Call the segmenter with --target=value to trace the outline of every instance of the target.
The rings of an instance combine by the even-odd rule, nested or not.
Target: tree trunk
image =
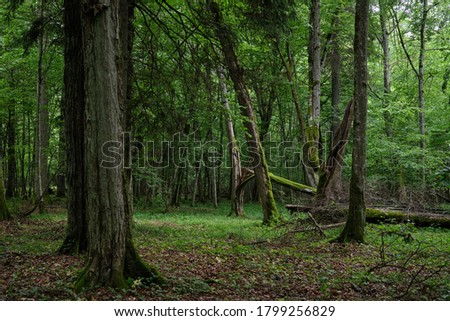
[[[87,230],[86,205],[86,198],[88,194],[86,190],[85,181],[86,172],[85,165],[85,152],[84,148],[85,126],[85,103],[86,99],[84,89],[84,65],[83,52],[79,49],[83,47],[82,34],[80,27],[81,23],[81,2],[77,0],[65,0],[64,5],[65,45],[64,60],[65,58],[64,81],[64,118],[66,149],[66,171],[68,224],[66,237],[62,245],[58,251],[63,254],[76,254],[86,252],[88,247]]]
[[[103,285],[120,288],[127,287],[126,279],[139,277],[156,281],[161,280],[156,271],[146,266],[138,256],[131,239],[131,214],[130,183],[122,164],[106,162],[102,150],[105,143],[112,142],[120,142],[126,125],[128,64],[129,24],[128,17],[132,17],[132,4],[124,0],[112,0],[100,7],[83,7],[81,18],[85,84],[85,160],[86,214],[88,230],[88,263],[74,286],[77,290],[98,285]]]
[[[355,67],[354,82],[355,115],[354,120],[354,137],[352,157],[352,163],[350,189],[349,212],[348,218],[344,229],[339,237],[339,241],[343,242],[348,241],[352,241],[363,242],[366,216],[365,195],[366,145],[367,103],[367,83],[368,79],[367,60],[368,27],[369,15],[369,0],[356,0],[355,28],[354,49],[354,63]]]
[[[8,220],[11,219],[11,216],[7,206],[5,195],[4,179],[3,174],[3,159],[1,154],[0,157],[0,221]]]
[[[56,178],[56,184],[57,190],[56,195],[61,198],[66,196],[66,181],[65,183],[66,178],[65,174],[66,158],[66,153],[65,149],[67,144],[65,143],[66,139],[64,131],[65,130],[64,121],[64,97],[61,100],[61,122],[59,125],[59,135],[58,158],[58,172]]]
[[[275,45],[282,61],[283,66],[286,71],[286,76],[289,82],[291,94],[294,104],[300,129],[300,137],[299,141],[302,145],[302,148],[306,146],[307,142],[305,132],[306,132],[306,128],[303,117],[303,109],[299,99],[294,78],[295,80],[295,66],[293,57],[290,48],[289,42],[286,43],[286,47],[287,55],[288,59],[286,60],[282,52],[278,41],[276,41]],[[307,162],[303,159],[302,164],[304,175],[305,180],[307,184],[311,186],[315,186],[316,182],[315,177],[315,173],[313,167],[307,166]]]
[[[418,88],[419,110],[419,130],[420,136],[421,161],[421,167],[422,183],[423,191],[425,191],[425,158],[424,154],[425,144],[425,119],[424,112],[425,108],[424,85],[424,58],[425,54],[426,34],[426,26],[428,11],[428,0],[423,0],[422,17],[420,27],[420,43],[419,58],[418,75],[417,73],[418,81]]]
[[[317,191],[316,204],[319,206],[324,206],[328,205],[332,202],[338,201],[341,188],[341,175],[344,164],[346,147],[354,115],[354,100],[352,99],[347,106],[345,113],[339,128],[338,127],[334,133],[332,143],[332,147],[326,161],[322,164],[320,177]]]
[[[311,0],[310,7],[310,28],[308,50],[309,72],[309,78],[310,96],[308,110],[308,121],[305,130],[305,144],[303,147],[303,160],[310,173],[308,182],[311,186],[316,187],[318,182],[318,172],[320,165],[319,149],[320,131],[320,114],[321,72],[320,17],[320,0]]]
[[[17,179],[17,168],[15,147],[16,135],[16,117],[14,106],[9,108],[9,114],[7,126],[8,156],[8,162],[7,166],[8,170],[7,179],[6,193],[6,197],[16,197]]]
[[[35,182],[35,188],[36,200],[39,204],[39,213],[45,213],[45,199],[47,194],[48,180],[48,157],[49,135],[49,121],[48,98],[47,77],[44,70],[44,53],[46,49],[46,34],[44,30],[40,32],[38,48],[39,46],[37,97],[38,102],[37,111],[37,120],[35,146],[36,173]],[[46,0],[41,0],[40,16],[43,19],[45,15]]]
[[[240,184],[242,175],[239,149],[235,135],[233,122],[231,118],[231,110],[229,105],[227,88],[225,81],[225,77],[221,66],[218,66],[218,73],[222,96],[222,102],[226,117],[226,129],[229,143],[228,143],[231,161],[231,179],[230,190],[231,210],[230,215],[243,216],[244,214],[244,195],[243,191],[239,194],[237,194],[237,188]]]
[[[220,41],[226,64],[229,70],[230,74],[241,110],[242,117],[245,117],[244,124],[247,131],[247,143],[249,150],[249,155],[252,159],[252,163],[254,170],[258,187],[258,194],[263,212],[263,223],[267,225],[271,225],[279,222],[281,218],[274,199],[268,168],[257,130],[253,108],[249,93],[244,80],[244,71],[237,58],[232,38],[230,32],[223,22],[223,18],[218,4],[208,0],[208,5],[213,17],[212,25],[214,25],[217,36]]]
[[[380,14],[379,12],[380,20],[381,32],[382,34],[381,43],[383,51],[384,89],[384,93],[382,101],[383,107],[383,113],[385,125],[385,129],[386,135],[390,139],[393,135],[392,120],[392,116],[389,109],[391,88],[391,75],[390,58],[389,37],[389,33],[387,28],[386,15],[387,10],[384,5],[384,0],[379,0]]]

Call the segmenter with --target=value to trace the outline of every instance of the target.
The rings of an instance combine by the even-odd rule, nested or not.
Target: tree
[[[243,204],[244,206],[243,193],[237,193],[237,189],[242,180],[242,173],[239,148],[237,142],[233,122],[231,118],[231,112],[229,104],[227,87],[225,81],[225,77],[223,72],[223,68],[219,65],[218,72],[220,86],[222,94],[222,102],[225,113],[226,121],[226,128],[229,144],[228,143],[231,162],[231,182],[230,186],[231,214],[238,216],[244,216],[244,211]]]
[[[383,106],[383,112],[385,124],[386,137],[390,138],[393,136],[392,119],[391,113],[389,109],[389,105],[391,90],[391,62],[390,44],[389,37],[390,35],[387,24],[387,18],[386,16],[388,11],[386,7],[385,0],[379,0],[379,14],[381,30],[381,38],[380,40],[383,51],[383,71],[384,93],[382,102]]]
[[[272,185],[269,175],[269,171],[257,129],[252,103],[249,92],[244,79],[244,70],[238,60],[230,31],[224,23],[220,7],[215,1],[208,1],[208,7],[212,16],[210,25],[214,26],[217,37],[220,41],[221,47],[234,87],[240,107],[242,116],[244,117],[244,123],[247,133],[246,137],[249,155],[252,159],[252,164],[255,175],[259,199],[263,212],[263,223],[269,225],[279,222],[280,216],[273,196]]]
[[[88,261],[75,286],[77,290],[98,285],[103,285],[120,288],[127,287],[127,278],[141,278],[156,281],[162,281],[157,272],[145,264],[140,258],[132,242],[131,227],[131,203],[127,175],[122,164],[105,163],[106,159],[102,153],[104,144],[121,141],[123,130],[126,126],[128,64],[129,46],[129,20],[132,16],[133,4],[125,0],[112,0],[100,6],[96,5],[89,7],[76,6],[81,16],[85,100],[84,147],[85,155],[84,159],[85,169],[84,182],[86,193],[86,218],[88,234]],[[69,156],[73,151],[68,149]]]
[[[64,17],[65,33],[64,38],[65,48],[64,57],[65,61],[64,78],[64,99],[63,104],[65,132],[64,131],[66,146],[66,172],[68,224],[66,237],[58,252],[65,254],[74,254],[86,252],[88,241],[87,234],[86,201],[87,189],[86,191],[85,178],[86,172],[84,159],[85,155],[84,147],[85,133],[85,113],[84,111],[86,99],[84,89],[84,62],[83,53],[80,49],[83,44],[82,31],[79,27],[81,24],[81,3],[76,0],[65,0],[64,5]]]
[[[49,103],[46,71],[44,65],[44,54],[46,49],[47,41],[46,33],[44,28],[41,28],[38,40],[38,53],[39,51],[38,66],[37,93],[37,117],[35,143],[35,152],[36,170],[35,187],[36,199],[39,205],[39,212],[41,213],[45,212],[45,198],[47,194],[48,182],[49,182],[48,167],[49,130]],[[46,0],[41,0],[40,9],[40,19],[45,19]]]
[[[9,220],[11,217],[6,201],[5,194],[5,189],[3,177],[3,158],[1,154],[0,155],[0,221],[7,220]]]
[[[339,242],[352,241],[363,242],[366,215],[365,198],[366,155],[366,136],[367,114],[367,85],[368,78],[367,57],[368,32],[369,10],[369,0],[356,0],[354,48],[354,63],[355,67],[354,76],[354,86],[355,112],[353,132],[354,137],[353,141],[352,162],[350,189],[349,212],[346,224],[342,232],[339,237]]]
[[[303,160],[306,164],[307,170],[307,183],[313,187],[317,187],[318,179],[317,171],[320,165],[319,148],[320,132],[320,115],[321,107],[320,103],[321,85],[321,55],[320,32],[320,0],[311,0],[310,7],[310,27],[308,48],[309,80],[310,95],[308,109],[307,126],[305,129],[305,143],[303,156]]]

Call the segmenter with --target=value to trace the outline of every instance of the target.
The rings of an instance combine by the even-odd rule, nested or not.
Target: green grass
[[[418,228],[408,225],[368,225],[366,231],[366,244],[340,244],[328,242],[339,234],[340,229],[327,230],[325,238],[315,232],[287,233],[294,228],[291,222],[278,227],[267,227],[262,225],[262,214],[258,204],[248,204],[245,209],[246,216],[242,218],[228,216],[230,204],[223,202],[217,210],[205,204],[194,207],[184,205],[166,214],[162,208],[137,210],[133,219],[135,243],[144,260],[157,267],[169,283],[163,286],[143,287],[138,279],[128,291],[120,292],[109,289],[98,289],[75,295],[71,288],[76,275],[83,265],[84,257],[62,257],[54,254],[65,236],[65,214],[59,212],[42,215],[33,215],[22,223],[14,222],[1,224],[0,245],[0,257],[11,270],[0,278],[0,290],[3,283],[11,285],[0,295],[0,299],[83,299],[126,300],[130,299],[201,300],[378,300],[448,300],[450,293],[449,261],[450,255],[450,234],[448,230],[432,228]],[[290,220],[284,211],[285,220]]]

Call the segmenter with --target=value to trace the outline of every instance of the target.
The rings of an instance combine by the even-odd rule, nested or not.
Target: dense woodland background
[[[76,291],[101,284],[125,289],[128,277],[160,284],[171,271],[161,267],[167,256],[157,258],[155,267],[143,262],[155,262],[142,247],[143,227],[136,227],[140,245],[135,246],[131,238],[133,206],[138,212],[136,222],[157,210],[175,220],[199,208],[216,220],[219,212],[221,228],[235,228],[236,220],[257,220],[269,229],[278,228],[290,235],[286,222],[298,221],[283,210],[286,204],[300,204],[304,212],[332,213],[323,223],[305,213],[317,230],[346,217],[342,210],[350,209],[345,231],[333,230],[333,239],[365,241],[366,206],[393,208],[405,215],[415,212],[440,215],[439,220],[447,221],[450,197],[450,1],[365,1],[298,0],[194,1],[91,1],[13,0],[0,3],[0,212],[2,220],[22,221],[67,212],[68,219],[59,225],[59,239],[53,243],[52,251],[67,255],[87,253],[88,262],[76,282]],[[429,268],[430,278],[419,279],[427,268],[417,269],[397,291],[378,298],[408,297],[412,288],[448,269],[448,258],[443,266]],[[440,283],[437,296],[428,295],[425,299],[445,299],[449,289]],[[410,233],[400,230],[380,232],[382,243],[389,233],[406,239]],[[15,227],[5,225],[5,245],[19,232]],[[249,246],[267,244],[266,238],[255,240],[241,240]],[[418,253],[408,248],[404,254],[405,264]],[[162,214],[156,215],[164,228],[171,227]],[[234,240],[237,235],[226,233],[216,237]],[[332,298],[327,284],[327,294],[313,298]],[[369,226],[368,239],[373,241],[373,227]],[[281,236],[268,229],[269,239]],[[318,283],[321,292],[329,276]],[[362,286],[350,281],[349,286],[361,290]],[[445,231],[435,231],[438,238],[447,235]],[[449,226],[432,220],[430,225]],[[229,226],[221,221],[228,214]],[[275,299],[260,293],[256,297]],[[198,240],[203,237],[190,230]]]

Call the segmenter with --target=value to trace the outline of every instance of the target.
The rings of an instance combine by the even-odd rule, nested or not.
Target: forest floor
[[[339,234],[340,229],[326,230],[326,237],[314,231],[299,233],[291,233],[300,223],[302,217],[288,218],[289,222],[281,226],[269,228],[262,227],[259,206],[251,204],[246,206],[246,218],[236,218],[227,216],[229,208],[225,202],[218,210],[205,206],[194,207],[184,206],[166,214],[159,209],[138,210],[134,218],[134,232],[135,244],[145,261],[158,268],[167,281],[163,286],[146,285],[140,280],[130,281],[130,288],[126,290],[99,288],[76,294],[71,288],[86,258],[82,256],[64,256],[55,254],[64,237],[66,222],[65,215],[60,209],[45,215],[34,214],[25,221],[0,222],[0,300],[450,300],[450,230],[435,228],[416,228],[410,225],[367,225],[367,244],[341,244],[329,242]]]

